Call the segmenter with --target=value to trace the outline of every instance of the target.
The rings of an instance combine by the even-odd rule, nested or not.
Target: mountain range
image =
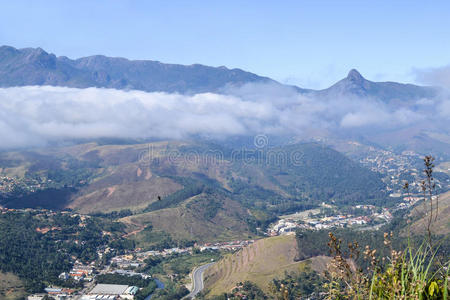
[[[18,49],[8,46],[0,46],[0,87],[36,85],[66,86],[80,88],[95,87],[142,90],[147,92],[190,93],[221,92],[229,86],[239,86],[249,83],[264,83],[282,86],[282,84],[272,79],[238,69],[229,69],[223,66],[219,67],[212,67],[199,64],[188,65],[168,64],[150,60],[129,60],[124,58],[96,55],[73,60],[63,56],[58,57],[39,48],[30,48]],[[353,69],[349,73],[347,77],[326,89],[318,91],[292,86],[297,92],[321,96],[333,96],[345,94],[352,94],[358,96],[370,96],[386,101],[394,100],[417,99],[436,95],[436,88],[390,82],[373,82],[365,79],[358,71]]]
[[[323,128],[311,128],[303,131],[308,138],[356,140],[368,144],[400,151],[411,150],[424,154],[432,153],[450,157],[450,133],[446,125],[448,118],[442,111],[447,105],[441,102],[441,107],[429,99],[438,99],[442,92],[441,88],[391,82],[376,82],[365,79],[357,70],[352,69],[347,76],[328,88],[320,90],[306,89],[302,87],[285,85],[272,79],[238,69],[229,69],[225,67],[214,67],[197,64],[191,65],[167,64],[149,60],[136,60],[98,55],[74,59],[49,53],[40,48],[30,48],[18,49],[8,46],[0,46],[0,87],[40,86],[44,85],[65,87],[86,88],[90,87],[185,94],[210,93],[225,94],[244,93],[257,90],[256,101],[262,97],[275,98],[285,92],[310,98],[316,104],[331,107],[327,115],[316,116],[331,125]],[[357,117],[356,124],[366,124],[364,119],[370,118],[368,124],[384,117],[394,125],[382,121],[376,122],[378,126],[370,126],[342,127],[343,117],[351,120]],[[271,96],[270,90],[255,88],[245,89],[246,85],[251,87],[255,84],[276,87],[278,92]],[[334,114],[334,110],[341,111]],[[293,138],[297,140],[305,137]]]
[[[237,85],[251,82],[276,83],[271,79],[237,69],[229,69],[225,67],[212,67],[196,64],[188,66],[173,64],[165,64],[157,61],[143,60],[130,60],[123,58],[115,58],[97,55],[72,60],[64,56],[57,57],[53,54],[48,53],[40,48],[32,48],[18,49],[4,45],[0,49],[0,87],[35,85],[45,85],[75,87],[77,88],[98,87],[120,89],[133,89],[151,92],[166,92],[191,93],[216,92],[227,85]]]

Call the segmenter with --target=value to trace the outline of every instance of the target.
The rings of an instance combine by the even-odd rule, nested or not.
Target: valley
[[[352,68],[344,77],[336,77],[332,67],[323,67],[335,84],[316,84],[321,89],[310,89],[292,84],[305,82],[304,78],[276,80],[236,68],[198,64],[185,65],[148,60],[93,55],[76,58],[55,55],[40,48],[19,48],[0,45],[0,299],[57,300],[131,299],[138,300],[206,299],[210,300],[327,299],[372,299],[381,295],[386,299],[443,299],[448,296],[450,188],[449,86],[426,86],[388,81],[371,81]],[[257,70],[266,46],[244,58]],[[365,66],[364,72],[378,80],[390,77],[377,68]],[[169,35],[145,51],[149,58],[173,36]],[[182,13],[190,18],[189,23],[208,17],[210,12]],[[167,17],[161,29],[176,25],[178,30],[185,25]],[[285,69],[300,67],[291,62],[273,62]],[[189,45],[178,44],[172,48],[201,52]],[[214,26],[215,21],[202,24],[200,34]],[[139,38],[142,44],[155,33],[150,30]],[[414,69],[413,78],[433,71]],[[217,35],[207,43],[216,44],[224,35]],[[213,51],[203,57],[210,62],[217,53]],[[254,44],[261,38],[257,35],[250,39]],[[123,30],[112,31],[117,39]],[[425,262],[433,265],[430,269],[422,267]],[[303,60],[300,69],[309,67]],[[282,56],[292,49],[289,44]],[[360,37],[377,35],[364,33]]]
[[[63,248],[66,256],[63,264],[44,277],[31,280],[26,269],[19,273],[27,291],[38,291],[44,284],[49,289],[56,285],[61,293],[71,293],[75,298],[89,292],[103,275],[114,276],[153,276],[165,283],[166,289],[154,291],[154,282],[144,290],[150,293],[186,295],[192,287],[190,274],[197,266],[215,262],[203,272],[204,288],[196,297],[209,299],[224,293],[273,293],[273,286],[307,277],[319,282],[329,258],[324,248],[327,229],[348,236],[364,231],[369,244],[378,245],[382,228],[393,228],[401,234],[400,220],[413,209],[417,211],[423,198],[415,182],[421,177],[420,155],[412,152],[397,153],[355,143],[346,145],[346,156],[319,143],[306,143],[260,148],[233,149],[217,144],[187,141],[181,142],[164,141],[135,144],[111,144],[93,143],[43,149],[13,155],[22,159],[11,160],[13,153],[3,152],[1,211],[4,217],[28,214],[53,221],[40,221],[32,234],[42,234],[58,248],[73,241],[72,235],[60,235],[66,226],[58,223],[68,217],[80,220],[77,226],[91,226],[86,241],[77,240],[82,246]],[[449,198],[447,192],[441,195],[441,216],[436,225],[438,234],[448,233],[447,204]],[[441,192],[450,190],[444,161],[435,173],[437,190]],[[414,221],[410,229],[423,235],[423,216],[412,214]],[[404,179],[410,180],[412,189],[408,194],[400,188]],[[71,276],[71,281],[61,282],[55,278],[64,271]],[[303,289],[316,294],[320,289],[318,284],[313,290]],[[125,278],[117,277],[113,283],[125,282]],[[86,268],[91,270],[88,276],[83,273]],[[32,259],[42,259],[42,253]],[[99,240],[94,245],[92,236]]]
[[[70,209],[81,213],[102,214],[127,212],[121,220],[132,231],[149,225],[178,239],[194,238],[200,241],[227,240],[255,234],[280,214],[317,207],[323,201],[332,201],[344,206],[353,203],[374,203],[380,205],[386,201],[380,176],[367,170],[335,151],[315,143],[292,145],[270,149],[238,150],[229,149],[216,145],[188,142],[159,142],[146,144],[114,145],[83,144],[70,147],[45,150],[30,154],[26,160],[8,162],[12,165],[3,171],[5,175],[23,169],[23,175],[14,179],[24,182],[29,178],[37,177],[53,183],[53,188],[42,187],[39,191],[5,193],[0,204],[11,209],[24,207]],[[300,157],[297,162],[288,161],[296,155]],[[70,173],[77,173],[79,180],[74,180]],[[7,160],[8,154],[4,154],[2,159]],[[135,236],[143,236],[142,230]],[[67,172],[67,177],[58,175]]]

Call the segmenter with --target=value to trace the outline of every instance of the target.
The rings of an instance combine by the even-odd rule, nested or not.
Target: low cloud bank
[[[242,135],[252,135],[261,133],[279,135],[305,135],[312,130],[319,130],[329,132],[344,132],[349,129],[374,130],[391,129],[429,120],[434,120],[446,124],[450,119],[450,102],[448,98],[430,99],[422,99],[407,106],[396,107],[371,99],[363,99],[352,97],[338,97],[326,100],[319,100],[296,93],[293,89],[268,85],[255,85],[251,84],[229,91],[229,95],[207,93],[190,96],[185,95],[91,88],[83,89],[43,86],[8,88],[0,88],[0,148],[5,149],[40,145],[44,145],[49,142],[74,139],[89,139],[109,137],[116,138],[147,138],[180,139],[198,136],[218,139]]]

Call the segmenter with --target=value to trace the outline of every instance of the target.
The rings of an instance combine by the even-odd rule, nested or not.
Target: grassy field
[[[249,280],[253,282],[263,290],[267,292],[269,282],[275,278],[283,278],[286,272],[301,272],[309,265],[314,269],[320,271],[324,269],[326,258],[316,258],[308,261],[296,262],[295,258],[297,254],[297,246],[294,235],[288,236],[281,236],[262,239],[236,253],[228,255],[221,260],[215,265],[206,271],[205,276],[205,284],[208,291],[208,295],[217,295],[226,292],[230,292],[237,283]]]
[[[7,300],[21,299],[26,296],[26,293],[24,289],[22,281],[16,276],[10,273],[1,273],[0,271],[0,299]]]

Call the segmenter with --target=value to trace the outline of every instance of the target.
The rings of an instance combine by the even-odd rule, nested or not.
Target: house
[[[60,294],[62,290],[61,288],[56,288],[48,287],[44,289],[46,293],[47,292],[50,295],[55,295]]]
[[[61,273],[58,277],[59,279],[64,280],[68,280],[70,277],[70,275],[66,272]]]

